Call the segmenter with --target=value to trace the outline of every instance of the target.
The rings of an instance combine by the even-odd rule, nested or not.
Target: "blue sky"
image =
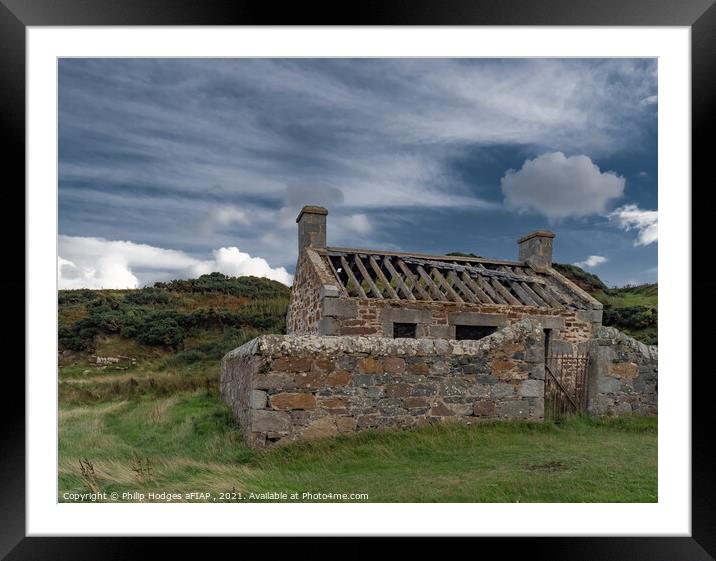
[[[257,274],[290,283],[296,259],[296,216],[303,203],[328,206],[328,244],[439,253],[463,251],[491,257],[517,258],[517,237],[539,227],[556,231],[554,255],[556,262],[579,263],[613,285],[657,280],[657,61],[650,59],[63,59],[59,63],[59,285],[64,288],[137,286],[219,270],[229,274]]]

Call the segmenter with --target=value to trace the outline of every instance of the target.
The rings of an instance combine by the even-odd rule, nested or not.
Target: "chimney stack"
[[[326,217],[328,213],[327,209],[320,206],[306,205],[301,210],[296,220],[298,227],[298,244],[299,256],[305,247],[310,246],[316,248],[326,248]]]
[[[519,260],[527,263],[534,269],[538,271],[544,271],[552,266],[552,250],[554,233],[547,230],[537,230],[527,234],[518,240],[519,254]]]

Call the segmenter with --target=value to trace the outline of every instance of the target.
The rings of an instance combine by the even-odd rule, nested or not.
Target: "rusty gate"
[[[545,358],[545,406],[544,419],[559,420],[568,416],[585,412],[587,407],[587,375],[589,360],[589,354],[576,353],[572,355],[564,354],[553,354]]]

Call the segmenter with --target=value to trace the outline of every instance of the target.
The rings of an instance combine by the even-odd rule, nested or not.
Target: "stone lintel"
[[[565,328],[565,321],[563,317],[557,316],[530,315],[528,318],[533,321],[538,322],[542,324],[543,329],[553,329],[557,330]]]
[[[421,323],[428,324],[432,323],[432,313],[430,310],[408,309],[385,308],[381,312],[380,318],[383,322],[400,323],[414,323],[419,324]]]
[[[357,317],[358,313],[357,301],[351,299],[335,297],[327,297],[322,299],[321,308],[322,316],[328,316],[344,318],[352,318]]]
[[[487,326],[503,327],[508,325],[508,317],[504,314],[498,314],[471,312],[450,312],[448,316],[449,323],[453,325]]]

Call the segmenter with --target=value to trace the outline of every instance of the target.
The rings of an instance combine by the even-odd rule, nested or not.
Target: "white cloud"
[[[658,103],[658,96],[656,95],[652,95],[642,99],[640,102],[643,105],[653,105]]]
[[[554,220],[570,217],[578,217],[604,213],[609,202],[623,195],[626,180],[612,171],[603,172],[585,155],[566,156],[561,152],[552,152],[540,155],[534,159],[525,161],[520,170],[508,170],[501,180],[501,185],[507,207],[520,212],[535,212]]]
[[[634,243],[637,246],[645,246],[658,241],[658,212],[655,210],[641,210],[636,204],[629,204],[618,208],[608,215],[609,219],[616,223],[618,226],[627,231],[634,229],[639,233]]]
[[[292,276],[282,267],[272,268],[265,259],[258,257],[253,257],[246,253],[242,252],[236,247],[224,247],[213,251],[214,261],[204,262],[196,269],[207,272],[218,271],[231,276],[253,276],[264,277],[284,283],[282,284],[290,285],[292,281]]]
[[[242,252],[236,247],[224,247],[213,251],[213,259],[201,260],[180,251],[155,247],[128,241],[111,241],[100,238],[67,236],[61,235],[59,239],[58,278],[60,289],[90,288],[135,288],[158,281],[179,278],[190,278],[216,271],[232,276],[255,276],[269,278],[287,285],[292,283],[292,276],[282,267],[272,268],[265,259]]]
[[[227,206],[216,209],[213,214],[213,219],[220,225],[225,226],[237,223],[239,224],[246,225],[250,223],[250,218],[246,211],[233,206]]]
[[[591,255],[584,260],[579,262],[574,263],[574,265],[584,268],[593,268],[598,266],[608,261],[608,257],[596,255]]]
[[[365,214],[354,214],[345,218],[341,223],[341,227],[360,234],[368,234],[371,230],[371,224],[368,218]]]

